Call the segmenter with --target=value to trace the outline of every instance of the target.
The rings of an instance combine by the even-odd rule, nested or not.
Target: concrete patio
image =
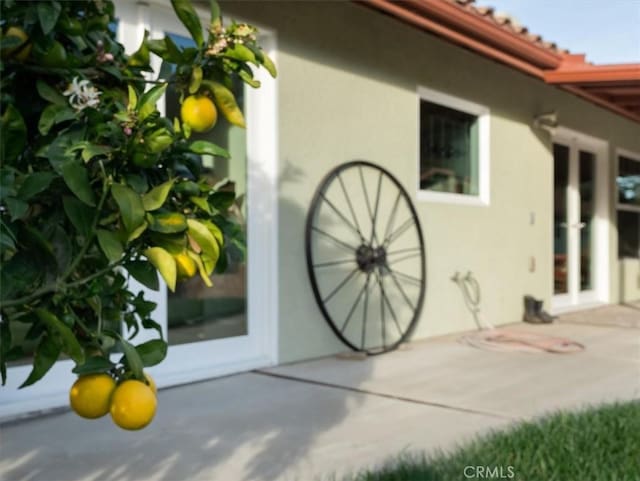
[[[161,391],[159,395],[159,410],[153,425],[140,432],[124,432],[114,427],[108,417],[90,423],[66,411],[0,426],[0,481],[79,481],[296,480],[306,481],[375,465],[400,452],[451,447],[479,433],[561,408],[575,409],[588,404],[640,398],[640,310],[635,306],[615,306],[579,314],[566,314],[560,322],[548,326],[512,325],[512,329],[571,338],[587,346],[584,352],[567,355],[493,352],[479,350],[457,342],[459,334],[415,343],[393,353],[365,359],[349,358],[328,358],[247,373]]]

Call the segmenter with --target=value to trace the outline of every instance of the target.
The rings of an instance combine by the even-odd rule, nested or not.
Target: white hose
[[[545,352],[562,354],[579,352],[585,349],[584,345],[569,339],[515,331],[501,328],[497,329],[489,322],[483,319],[480,313],[480,287],[478,282],[470,271],[463,277],[457,271],[452,279],[461,289],[465,304],[472,314],[478,328],[478,332],[460,337],[459,342],[481,349],[504,352],[515,352],[536,353]]]

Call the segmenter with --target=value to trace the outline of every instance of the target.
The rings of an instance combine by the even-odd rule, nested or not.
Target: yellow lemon
[[[149,387],[150,387],[154,394],[157,394],[157,388],[156,384],[154,380],[148,373],[144,373],[145,378]]]
[[[136,380],[126,380],[116,387],[111,399],[111,404],[110,411],[112,419],[116,425],[127,430],[137,430],[146,427],[152,420],[155,414],[157,406],[157,400],[152,388],[143,382]]]
[[[69,394],[70,406],[79,416],[90,419],[98,418],[109,412],[110,406],[110,399],[116,386],[115,380],[107,374],[91,374],[79,377],[72,386]]]
[[[217,111],[215,106],[211,99],[203,95],[192,95],[185,99],[181,107],[181,119],[183,123],[189,125],[193,131],[200,133],[210,130],[215,124],[217,120]]]

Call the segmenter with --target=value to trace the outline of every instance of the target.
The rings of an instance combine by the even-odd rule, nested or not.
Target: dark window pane
[[[640,206],[640,162],[632,159],[621,156],[619,159],[619,170],[617,179],[616,179],[618,191],[618,202],[621,204],[636,205]]]
[[[420,189],[474,195],[479,195],[478,136],[478,124],[476,116],[461,112],[436,104],[422,100],[420,106]]]
[[[568,214],[567,197],[569,178],[569,147],[558,144],[554,144],[554,260],[554,294],[564,294],[568,292],[568,246],[567,231]]]
[[[595,271],[593,249],[595,245],[594,231],[595,213],[595,156],[592,152],[579,151],[579,171],[580,183],[579,187],[580,199],[580,256],[581,260],[580,285],[580,290],[588,290],[593,288],[593,277]]]
[[[640,240],[640,227],[639,223],[640,219],[640,213],[623,211],[618,211],[617,223],[618,227],[618,252],[619,258],[630,257],[635,258],[639,258]]]

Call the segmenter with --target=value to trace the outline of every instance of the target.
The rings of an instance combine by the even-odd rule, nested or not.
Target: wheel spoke
[[[369,283],[371,274],[368,273],[365,286],[365,297],[363,313],[362,328],[361,345],[361,349],[365,351],[365,346],[366,328],[368,308],[369,294]]]
[[[377,282],[381,292],[380,300],[381,318],[381,326],[382,334],[383,348],[385,351],[387,346],[386,343],[386,327],[385,310],[385,306],[383,294],[383,287],[381,281],[380,275],[376,273]]]
[[[337,176],[343,192],[353,219],[359,233],[361,232],[359,223],[355,214],[355,212],[350,198],[348,194],[341,176],[339,172]],[[360,234],[362,238],[364,237]]]
[[[364,192],[366,205],[370,220],[372,224],[372,238],[375,238],[376,242],[378,242],[377,235],[375,234],[374,221],[373,211],[370,202],[363,175],[361,166],[359,166],[359,174],[363,191]]]
[[[421,257],[421,253],[419,252],[415,252],[417,253],[409,254],[408,255],[398,258],[390,259],[389,260],[387,256],[387,262],[390,263],[396,263],[400,262],[404,260],[411,259],[417,257]]]
[[[401,328],[398,322],[397,317],[389,300],[384,289],[383,283],[381,279],[380,285],[383,298],[387,305],[400,335],[402,337],[403,333]]]
[[[396,254],[410,252],[414,252],[416,251],[421,252],[421,247],[411,247],[413,248],[408,248],[400,249],[395,251],[387,252],[386,255],[388,257]]]
[[[394,275],[394,271],[390,271],[392,277],[396,286],[401,293],[404,299],[407,303],[411,309],[415,311],[415,307],[408,297],[405,291],[400,284],[395,274]]]
[[[358,228],[351,223],[337,208],[324,194],[321,194],[321,197],[332,209],[354,232],[359,236],[361,241],[364,241],[364,237]]]
[[[413,276],[406,274],[402,272],[391,269],[389,269],[389,271],[393,276],[394,274],[408,282],[412,282],[418,285],[422,285],[422,280]]]
[[[363,295],[366,288],[366,286],[362,288],[362,289],[359,293],[348,314],[346,319],[345,320],[341,329],[341,333],[345,333],[344,332],[352,316],[356,309],[359,302]]]
[[[397,229],[391,234],[387,237],[383,243],[384,245],[388,246],[405,232],[413,225],[415,225],[415,222],[413,218],[409,218]]]
[[[376,198],[375,208],[372,220],[372,230],[370,239],[369,243],[371,244],[375,238],[378,243],[376,225],[377,227],[377,220],[379,205],[381,189],[382,181],[382,171],[380,171],[379,175]]]
[[[390,230],[393,229],[393,226],[395,222],[395,217],[399,203],[400,197],[401,197],[401,193],[399,190],[393,206],[392,209],[391,214],[387,222],[387,225],[385,229],[384,238],[386,240]]]
[[[345,242],[340,240],[315,226],[312,226],[312,229],[317,232],[323,235],[332,240],[338,245],[346,249],[351,253],[355,253],[357,249],[356,248],[356,247],[350,245]]]
[[[331,266],[338,265],[355,262],[355,258],[350,258],[352,259],[345,259],[337,261],[323,262],[324,263],[313,264],[314,269],[315,268],[322,268]]]
[[[357,267],[347,275],[341,282],[327,297],[323,299],[323,302],[326,303],[341,289],[346,285],[349,281],[359,270]]]

